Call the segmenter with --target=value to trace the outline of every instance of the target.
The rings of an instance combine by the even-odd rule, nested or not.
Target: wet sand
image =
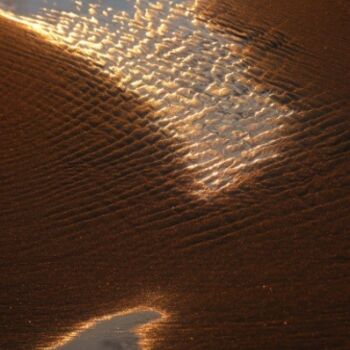
[[[200,186],[192,180],[199,177],[184,158],[184,145],[176,138],[168,137],[162,126],[151,122],[158,108],[138,94],[123,88],[97,65],[62,46],[56,45],[22,25],[0,17],[0,260],[0,349],[40,349],[55,343],[82,323],[92,319],[138,307],[155,309],[169,316],[144,332],[141,344],[156,349],[345,349],[349,347],[350,314],[349,295],[350,270],[348,229],[350,224],[349,155],[349,53],[345,43],[348,6],[342,1],[322,1],[317,8],[309,1],[305,4],[271,1],[271,8],[258,1],[202,2],[198,10],[205,20],[219,21],[221,27],[247,37],[248,42],[242,54],[247,62],[246,77],[251,85],[258,84],[270,92],[271,98],[295,112],[284,122],[286,126],[275,145],[277,156],[246,167],[234,184],[206,197],[194,195]]]

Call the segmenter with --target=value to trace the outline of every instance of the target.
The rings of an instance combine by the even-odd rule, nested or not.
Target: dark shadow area
[[[228,0],[221,1],[211,0],[199,0],[197,9],[199,14],[213,23],[220,24],[227,32],[231,31],[245,37],[251,44],[246,46],[247,62],[251,67],[250,76],[254,77],[274,89],[278,88],[286,93],[293,93],[305,95],[311,95],[315,98],[331,96],[335,99],[347,97],[349,93],[348,79],[349,75],[348,69],[350,52],[346,44],[348,35],[348,15],[349,11],[348,2],[343,0],[336,1],[324,0],[315,5],[313,1],[280,1],[276,0],[265,2],[254,0],[242,1]]]
[[[118,88],[118,82],[110,78],[92,63],[77,56],[63,47],[55,46],[23,26],[1,17],[0,23],[1,139],[0,143],[1,193],[0,197],[1,243],[0,253],[1,261],[1,349],[33,348],[52,340],[68,331],[72,325],[91,318],[147,303],[144,296],[149,293],[149,286],[144,283],[163,255],[160,251],[165,242],[158,239],[159,251],[152,246],[153,236],[142,228],[147,219],[184,202],[181,189],[191,180],[182,174],[180,161],[174,159],[177,148],[166,135],[148,120],[153,108],[133,94]]]

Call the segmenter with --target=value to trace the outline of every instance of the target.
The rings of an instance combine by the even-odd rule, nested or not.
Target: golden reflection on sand
[[[82,2],[76,1],[76,12],[67,12],[52,8],[43,8],[39,14],[27,16],[6,15],[30,26],[50,40],[75,49],[77,53],[94,60],[110,75],[118,77],[118,83],[136,93],[154,107],[156,112],[149,116],[168,138],[173,138],[184,146],[180,156],[185,159],[194,176],[194,192],[204,197],[239,182],[241,173],[245,168],[279,155],[275,146],[284,128],[284,122],[294,111],[272,100],[268,92],[253,84],[245,77],[248,67],[242,52],[247,42],[240,37],[216,31],[213,25],[201,20],[196,14],[196,2],[186,1],[179,3],[163,1],[151,1],[135,0],[133,12],[117,11],[109,7],[104,8],[100,3],[89,4],[88,12],[80,13]]]

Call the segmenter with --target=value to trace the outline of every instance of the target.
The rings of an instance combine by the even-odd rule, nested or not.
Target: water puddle
[[[148,116],[150,122],[163,132],[166,138],[171,138],[183,146],[181,156],[188,166],[195,184],[193,191],[197,195],[207,196],[240,181],[240,175],[253,165],[278,156],[275,145],[282,136],[286,119],[294,112],[287,107],[273,100],[268,91],[252,82],[249,76],[249,61],[245,60],[244,50],[249,44],[247,37],[214,29],[213,25],[199,18],[196,12],[196,2],[191,0],[175,1],[156,0],[90,1],[8,1],[2,1],[17,19],[23,21],[50,38],[75,49],[96,62],[122,86],[133,92],[153,106],[156,112]]]
[[[135,350],[141,349],[142,340],[140,334],[145,327],[149,327],[151,323],[161,318],[161,314],[154,311],[140,311],[126,314],[111,316],[95,320],[81,326],[81,330],[73,333],[67,336],[57,345],[49,349],[62,350]]]

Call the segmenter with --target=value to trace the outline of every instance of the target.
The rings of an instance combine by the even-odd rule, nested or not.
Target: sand
[[[207,3],[198,13],[247,38],[249,42],[241,54],[249,64],[245,73],[250,85],[269,92],[269,98],[293,111],[283,122],[284,127],[273,146],[276,155],[247,165],[242,172],[234,172],[234,181],[216,191],[199,181],[198,171],[189,165],[185,150],[188,145],[164,131],[161,123],[153,123],[158,107],[139,93],[123,87],[96,63],[12,20],[0,17],[0,277],[0,349],[41,349],[55,344],[81,324],[95,318],[136,308],[151,308],[167,316],[143,332],[142,345],[153,349],[349,349],[349,239],[347,235],[350,222],[349,157],[348,51],[343,44],[346,32],[345,2],[326,2],[313,14],[314,5],[290,4],[288,8],[271,1],[273,11],[255,1],[242,3],[224,1]],[[261,15],[253,15],[255,6]]]

